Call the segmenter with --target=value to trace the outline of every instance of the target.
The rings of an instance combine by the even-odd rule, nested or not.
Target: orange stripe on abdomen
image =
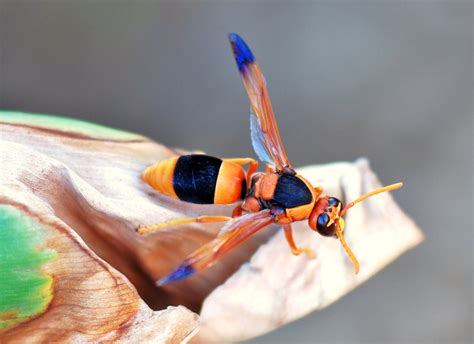
[[[154,189],[165,195],[177,198],[176,192],[173,187],[173,177],[176,164],[178,157],[174,157],[166,160],[161,161],[147,168],[142,174],[142,179]]]
[[[219,172],[216,184],[215,192],[214,197],[214,204],[231,204],[241,199],[242,195],[242,185],[245,178],[245,174],[242,167],[235,163],[229,162],[223,159]]]

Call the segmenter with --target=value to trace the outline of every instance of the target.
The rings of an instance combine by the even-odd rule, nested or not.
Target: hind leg
[[[161,229],[165,227],[178,225],[192,223],[206,223],[221,222],[225,222],[233,218],[226,216],[209,216],[206,215],[193,218],[185,218],[173,220],[168,221],[153,225],[149,226],[142,226],[137,228],[136,231],[140,234],[142,234]]]

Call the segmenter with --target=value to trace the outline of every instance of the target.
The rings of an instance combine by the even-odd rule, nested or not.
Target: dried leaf
[[[197,316],[183,307],[172,308],[161,312],[154,312],[142,301],[127,279],[91,252],[68,226],[57,219],[51,211],[45,208],[40,216],[34,212],[39,210],[32,201],[29,206],[17,202],[9,198],[2,197],[0,208],[0,262],[0,288],[1,292],[0,311],[0,330],[2,342],[13,342],[27,337],[29,342],[43,342],[109,340],[121,339],[133,342],[151,337],[167,341],[179,341],[188,337],[197,327]]]
[[[76,173],[81,171],[86,178],[100,171],[106,174],[115,168],[98,162],[103,156],[94,153],[95,148],[105,146],[119,149],[114,153],[119,161],[121,147],[118,141],[105,141],[104,133],[131,145],[140,144],[135,135],[100,129],[98,135],[96,126],[81,123],[80,129],[92,127],[93,131],[75,131],[70,120],[64,132],[56,126],[47,128],[30,124],[19,124],[21,114],[14,118],[15,124],[6,124],[10,116],[0,116],[1,126],[0,163],[1,167],[0,220],[0,328],[1,342],[13,342],[28,338],[29,342],[116,340],[135,342],[148,340],[158,342],[179,342],[191,336],[198,326],[198,316],[183,307],[172,307],[162,311],[152,311],[140,298],[133,285],[120,273],[90,250],[76,232],[106,257],[117,262],[122,249],[110,242],[106,244],[103,235],[110,233],[111,237],[119,236],[115,223],[114,212],[120,213],[115,197],[117,190],[111,185],[106,197],[100,192],[102,175],[86,181]],[[71,160],[82,167],[74,170],[65,164]],[[121,262],[124,266],[134,264],[133,260]],[[125,244],[126,237],[118,237],[119,242]],[[133,226],[129,226],[129,234],[134,235]],[[158,146],[160,152],[169,151]],[[97,183],[95,188],[91,181]]]
[[[134,231],[137,226],[157,223],[174,218],[204,214],[229,214],[230,207],[192,205],[159,195],[141,181],[140,174],[150,164],[179,153],[140,136],[69,119],[18,113],[0,112],[0,205],[0,221],[5,221],[0,230],[0,260],[6,257],[13,263],[0,265],[0,313],[1,339],[13,341],[28,337],[35,341],[58,338],[71,341],[118,340],[129,342],[175,342],[191,338],[197,328],[197,316],[183,307],[156,312],[170,305],[183,305],[201,314],[202,327],[196,340],[203,342],[240,340],[264,333],[331,303],[365,280],[404,251],[421,241],[422,235],[413,223],[396,205],[390,195],[380,195],[352,209],[346,219],[346,237],[361,262],[361,273],[356,276],[337,240],[318,236],[304,222],[295,225],[296,243],[313,247],[319,256],[314,260],[292,256],[281,233],[274,234],[276,225],[247,242],[213,267],[186,280],[158,289],[153,282],[167,273],[189,253],[215,236],[219,226],[192,225],[169,228],[142,237]],[[379,185],[365,161],[354,164],[342,163],[300,170],[310,181],[343,200],[350,200]],[[251,256],[250,262],[242,265]]]

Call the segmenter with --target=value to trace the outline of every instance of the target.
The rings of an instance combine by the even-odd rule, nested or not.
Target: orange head
[[[342,209],[342,205],[341,201],[336,198],[327,196],[321,196],[317,201],[309,217],[309,224],[312,229],[317,231],[320,234],[324,236],[336,236],[337,227],[341,228],[342,231],[344,226],[343,223],[344,223],[340,213]]]
[[[404,184],[400,183],[396,183],[385,187],[379,188],[362,196],[343,207],[342,202],[335,197],[325,196],[321,196],[316,202],[308,220],[309,222],[309,226],[323,236],[329,236],[338,237],[347,253],[350,256],[357,274],[359,270],[359,263],[345,241],[343,233],[344,231],[344,224],[343,216],[349,208],[371,196],[387,191],[391,191],[399,188]]]

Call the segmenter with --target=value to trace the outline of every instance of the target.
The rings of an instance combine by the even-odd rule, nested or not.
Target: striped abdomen
[[[151,166],[144,171],[142,175],[143,180],[156,190],[166,195],[188,202],[200,204],[230,204],[235,202],[244,198],[246,193],[246,183],[244,169],[238,164],[210,156],[193,154],[195,155],[185,155],[162,161]]]

